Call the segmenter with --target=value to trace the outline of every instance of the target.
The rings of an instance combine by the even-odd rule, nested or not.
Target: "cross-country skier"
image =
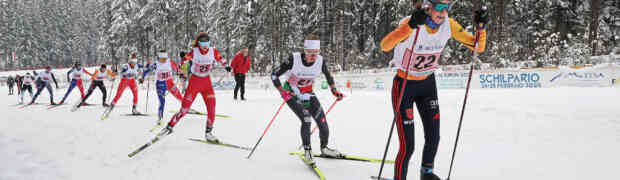
[[[29,105],[34,103],[44,88],[46,88],[47,89],[50,96],[50,104],[52,105],[56,105],[56,104],[53,100],[53,90],[50,83],[53,80],[56,86],[56,89],[58,89],[58,85],[56,79],[54,75],[51,71],[51,67],[47,65],[46,70],[42,72],[37,74],[36,80],[37,86],[37,91],[35,95],[32,99]]]
[[[318,126],[320,135],[321,151],[323,155],[333,157],[340,157],[341,153],[334,149],[328,147],[329,129],[325,118],[325,114],[313,90],[314,82],[323,72],[331,89],[332,94],[340,100],[344,97],[342,93],[336,89],[333,78],[328,69],[324,59],[320,54],[320,37],[310,34],[305,38],[304,47],[304,53],[295,52],[277,69],[272,74],[272,79],[273,83],[280,93],[282,97],[291,109],[301,121],[301,128],[300,132],[305,154],[306,163],[311,164],[313,163],[310,139],[311,131],[310,133],[311,119],[313,118]],[[278,77],[289,71],[289,77],[283,87]]]
[[[240,89],[241,93],[241,100],[245,100],[245,84],[246,74],[249,70],[251,66],[250,56],[248,56],[248,49],[244,48],[236,55],[235,56],[231,63],[231,66],[233,69],[236,84],[235,86],[234,93],[234,97],[233,95],[234,100],[237,100],[237,93]]]
[[[12,95],[14,90],[15,80],[12,76],[9,76],[7,79],[7,85],[9,89],[9,91],[8,95]]]
[[[185,64],[183,60],[187,53],[182,51],[179,55],[180,55],[180,59],[179,64],[181,64],[180,68],[181,68],[182,73],[180,76],[182,91],[183,95],[185,93],[187,86],[189,74],[189,66],[191,66],[191,61],[187,61],[189,62]]]
[[[64,102],[73,89],[77,86],[79,88],[81,95],[81,99],[85,98],[84,97],[84,91],[82,79],[82,74],[85,73],[91,76],[92,76],[92,74],[82,67],[80,62],[76,62],[73,67],[67,73],[67,80],[71,79],[70,81],[70,85],[67,91],[62,100],[57,104],[64,104]]]
[[[144,71],[143,75],[140,81],[143,82],[144,77],[149,73],[154,71],[157,79],[156,84],[158,97],[160,103],[158,111],[158,124],[160,124],[163,117],[165,102],[166,91],[171,92],[173,96],[182,102],[182,96],[179,91],[173,80],[173,71],[179,73],[181,71],[175,62],[168,58],[168,54],[165,50],[161,50],[158,54],[159,60],[155,63],[153,68],[146,71]]]
[[[415,103],[421,117],[425,138],[421,168],[421,180],[440,180],[438,176],[433,173],[434,161],[439,144],[440,130],[440,117],[436,83],[434,71],[437,67],[440,56],[448,40],[452,38],[473,50],[476,38],[470,33],[464,30],[458,22],[448,16],[451,5],[451,0],[424,0],[424,6],[417,5],[411,16],[403,19],[397,29],[388,34],[381,42],[382,51],[388,52],[394,49],[394,57],[398,70],[393,80],[392,95],[392,100],[400,144],[399,152],[396,158],[394,173],[394,180],[406,180],[409,161],[414,150],[414,128],[413,123],[414,115],[413,104]],[[488,20],[486,11],[475,11],[474,24],[486,24]],[[483,52],[486,45],[486,32],[481,26],[480,34],[478,52]],[[401,99],[399,99],[402,86],[406,86]],[[410,49],[415,40],[416,42],[414,49]],[[396,107],[399,100],[401,101],[400,107]]]
[[[81,102],[77,105],[76,109],[82,106],[90,96],[93,92],[96,87],[99,89],[102,94],[102,104],[105,108],[106,107],[110,106],[106,103],[107,95],[107,90],[105,86],[104,81],[106,79],[110,76],[115,79],[116,75],[116,74],[109,70],[105,64],[102,64],[99,69],[94,72],[91,77],[91,83],[84,98],[82,98]]]
[[[187,90],[184,95],[181,109],[173,116],[166,127],[162,131],[160,134],[171,134],[173,128],[188,112],[198,93],[202,95],[204,101],[208,112],[205,133],[205,140],[212,142],[220,142],[212,133],[215,117],[216,101],[211,79],[210,76],[213,66],[216,61],[223,66],[226,66],[226,70],[229,72],[233,69],[230,68],[225,60],[223,60],[216,48],[211,46],[210,38],[208,34],[204,32],[200,32],[193,43],[193,49],[185,56],[185,60],[193,62],[190,68],[191,74]]]
[[[136,106],[138,102],[138,91],[136,79],[140,67],[137,64],[137,54],[133,53],[127,64],[124,64],[121,69],[121,75],[122,77],[115,96],[107,110],[107,114],[111,113],[111,112],[122,95],[125,89],[129,86],[133,96],[132,114],[142,114],[136,110]]]
[[[20,76],[18,73],[15,78],[16,85],[17,87],[18,95],[21,95],[21,89],[23,82],[23,76]]]
[[[32,85],[34,83],[35,79],[28,71],[25,76],[22,77],[22,84],[20,96],[20,103],[23,103],[23,100],[24,94],[27,90],[28,91],[31,99],[33,98]]]

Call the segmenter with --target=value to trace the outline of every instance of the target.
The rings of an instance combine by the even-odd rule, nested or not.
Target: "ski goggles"
[[[211,45],[211,43],[209,41],[205,42],[201,42],[203,41],[199,42],[199,45],[202,47],[210,47]]]
[[[442,11],[446,10],[448,13],[451,9],[451,5],[450,4],[440,3],[432,3],[432,8],[436,11],[442,12]]]

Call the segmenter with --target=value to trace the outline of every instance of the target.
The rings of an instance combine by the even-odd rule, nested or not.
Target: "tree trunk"
[[[594,56],[596,55],[597,46],[598,44],[597,40],[598,34],[599,21],[600,9],[600,0],[592,0],[590,1],[591,5],[591,21],[589,29],[589,43],[592,47],[592,51],[591,55]]]

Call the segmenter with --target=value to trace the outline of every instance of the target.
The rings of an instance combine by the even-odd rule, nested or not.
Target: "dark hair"
[[[107,68],[106,64],[102,64],[100,68]]]
[[[183,51],[182,50],[179,54],[179,55],[181,58],[185,57],[185,56],[187,53]]]

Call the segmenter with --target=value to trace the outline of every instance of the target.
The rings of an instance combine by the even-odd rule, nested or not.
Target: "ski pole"
[[[339,101],[337,100],[335,101],[333,102],[335,103],[333,103],[325,114],[326,117],[329,113]],[[312,135],[318,128],[318,125],[315,125],[310,134]],[[324,118],[323,117],[322,122],[326,122],[326,118]],[[301,149],[303,146],[304,145],[300,145],[298,149]]]
[[[149,102],[148,104],[149,97],[150,81],[149,79],[151,78],[147,77],[147,83],[146,96],[145,113],[148,113],[148,106]]]
[[[417,28],[416,29],[416,35],[413,43],[412,44],[411,51],[412,49],[412,55],[408,58],[410,58],[407,63],[407,67],[405,70],[405,77],[403,78],[403,82],[398,99],[397,104],[398,105],[394,107],[396,111],[395,110],[395,114],[389,133],[385,149],[381,163],[379,173],[377,177],[381,178],[382,171],[385,163],[385,161],[389,147],[389,146],[393,132],[397,117],[400,115],[400,107],[404,93],[405,88],[407,83],[407,79],[409,75],[409,69],[411,61],[411,59],[413,55],[413,50],[417,41],[420,29],[420,27],[419,27]]]
[[[447,175],[447,180],[450,180],[451,172],[452,172],[455,155],[460,135],[463,120],[465,108],[467,103],[468,95],[470,88],[471,80],[473,72],[474,66],[474,60],[478,60],[478,49],[479,43],[478,43],[480,36],[479,28],[477,26],[476,31],[476,35],[472,62],[470,64],[470,68],[464,99],[461,113],[457,130],[457,133],[454,145],[448,176]],[[486,6],[483,6],[481,9],[486,10]]]
[[[273,122],[276,118],[279,113],[286,103],[284,100],[276,112],[272,119],[268,124],[264,131],[257,142],[252,149],[247,158],[249,159],[261,141],[266,133],[269,129]]]

